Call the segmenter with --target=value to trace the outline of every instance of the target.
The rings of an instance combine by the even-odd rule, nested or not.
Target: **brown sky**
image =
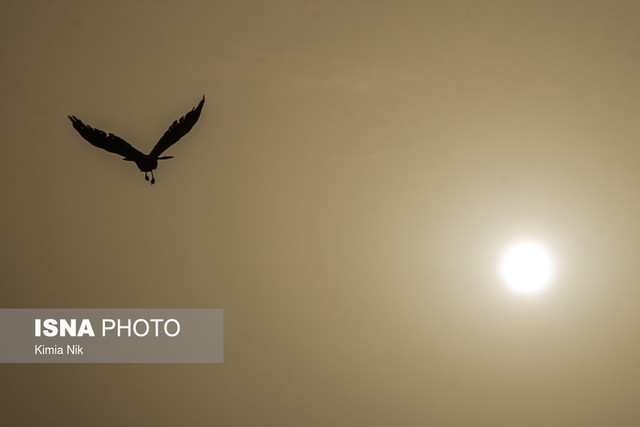
[[[455,426],[640,426],[640,191],[640,120],[640,8],[635,1],[122,1],[59,1],[4,1],[0,18],[0,116],[2,120],[2,155],[0,162],[2,307],[223,308],[225,312],[225,363],[204,365],[1,365],[3,425]],[[199,124],[167,153],[176,157],[161,164],[152,188],[133,165],[86,143],[71,127],[67,114],[123,137],[142,150],[149,150],[173,120],[190,110],[204,94],[208,97]],[[558,268],[547,291],[525,298],[508,291],[496,271],[504,248],[523,235],[546,243]]]

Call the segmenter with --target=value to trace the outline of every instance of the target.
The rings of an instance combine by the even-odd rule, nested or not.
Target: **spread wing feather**
[[[145,155],[121,138],[111,133],[108,134],[103,131],[84,124],[83,122],[74,116],[68,116],[74,127],[83,138],[93,145],[110,152],[118,154],[127,159],[134,160],[144,156]]]
[[[190,111],[184,116],[178,120],[174,121],[173,123],[156,144],[149,155],[152,157],[157,157],[172,145],[189,132],[199,119],[205,100],[204,95],[199,104]]]

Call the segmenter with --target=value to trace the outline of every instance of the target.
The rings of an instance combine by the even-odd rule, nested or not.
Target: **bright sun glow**
[[[510,248],[505,255],[502,262],[502,275],[509,285],[515,290],[524,293],[532,293],[537,291],[544,287],[549,281],[551,274],[551,260],[544,248],[537,244],[529,242],[524,243],[520,243]]]

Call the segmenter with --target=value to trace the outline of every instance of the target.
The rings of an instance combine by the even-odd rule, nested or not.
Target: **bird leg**
[[[145,180],[148,181],[149,181],[148,174],[149,173],[145,172]]]
[[[151,184],[152,186],[155,182],[155,179],[153,171],[151,171]]]

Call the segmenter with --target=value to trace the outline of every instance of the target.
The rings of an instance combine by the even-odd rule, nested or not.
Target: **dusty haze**
[[[3,425],[444,426],[639,426],[640,294],[640,7],[634,1],[136,1],[4,1],[0,21],[0,115],[3,129],[0,168],[2,307],[219,308],[225,309],[225,363],[215,365],[0,365]],[[161,162],[152,188],[133,164],[87,144],[74,130],[66,115],[120,136],[147,153],[172,122],[196,105],[204,93],[208,97],[199,122],[184,139],[165,152],[176,158]],[[537,239],[550,248],[557,266],[552,287],[537,296],[524,298],[508,291],[497,273],[500,256],[509,243],[525,236]]]

